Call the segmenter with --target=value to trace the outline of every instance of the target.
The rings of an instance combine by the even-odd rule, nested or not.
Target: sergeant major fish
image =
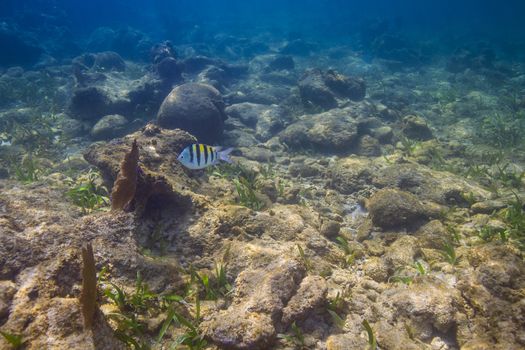
[[[180,162],[186,167],[193,170],[205,168],[209,166],[218,164],[221,160],[230,163],[232,162],[229,155],[233,150],[233,148],[222,150],[222,147],[217,147],[201,144],[192,144],[184,149],[179,155],[177,159]]]

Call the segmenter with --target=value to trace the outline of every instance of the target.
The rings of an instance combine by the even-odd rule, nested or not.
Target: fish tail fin
[[[235,149],[233,148],[228,148],[218,152],[219,158],[219,159],[228,163],[232,163],[233,162],[230,157],[230,153]]]

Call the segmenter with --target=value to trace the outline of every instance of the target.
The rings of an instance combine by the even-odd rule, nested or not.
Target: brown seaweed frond
[[[82,259],[83,263],[82,272],[82,292],[80,298],[85,329],[90,329],[92,328],[96,310],[97,286],[96,270],[92,246],[90,243],[85,243],[82,248]]]
[[[126,154],[120,166],[120,171],[114,184],[111,196],[111,206],[112,210],[124,210],[129,207],[132,201],[135,196],[137,183],[139,153],[137,141],[135,140],[132,145],[130,152]]]

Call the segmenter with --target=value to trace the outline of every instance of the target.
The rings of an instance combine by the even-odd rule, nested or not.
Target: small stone
[[[506,205],[503,201],[497,200],[488,200],[486,201],[478,202],[473,204],[470,208],[473,213],[490,214],[498,210],[506,207]]]
[[[159,62],[155,66],[157,72],[160,78],[165,81],[172,82],[182,80],[182,76],[181,75],[182,71],[181,67],[176,60],[172,57],[166,57]]]
[[[363,270],[365,275],[371,278],[377,282],[385,282],[388,277],[388,269],[382,259],[378,257],[369,257],[363,265]]]
[[[393,228],[403,226],[413,226],[426,218],[424,207],[418,199],[410,193],[394,189],[382,189],[377,192],[369,199],[368,207],[372,221],[375,225],[384,228]]]
[[[405,136],[412,139],[421,140],[428,140],[433,138],[432,132],[428,126],[427,122],[421,117],[412,115],[410,115],[403,118],[403,132]]]
[[[338,222],[331,220],[324,220],[321,226],[320,231],[322,235],[330,239],[336,238],[339,234],[341,226]]]
[[[101,118],[93,127],[91,131],[91,137],[95,140],[108,140],[116,137],[123,136],[126,132],[127,128],[129,124],[128,120],[122,115],[114,114],[116,115],[107,115]]]
[[[393,132],[392,128],[388,126],[382,126],[371,130],[373,135],[379,142],[383,144],[387,144],[392,142]]]
[[[289,301],[287,305],[283,310],[283,314],[281,322],[285,328],[293,322],[305,319],[313,310],[322,306],[325,302],[327,290],[327,285],[325,279],[319,276],[307,276],[302,281],[297,292]]]
[[[371,157],[379,156],[381,153],[381,148],[380,148],[378,140],[368,135],[363,135],[359,140],[357,148],[357,154],[362,156]]]

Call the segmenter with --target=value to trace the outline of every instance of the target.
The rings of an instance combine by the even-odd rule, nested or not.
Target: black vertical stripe
[[[214,160],[214,151],[212,147],[210,146],[209,145],[209,150],[211,161],[212,163]]]
[[[197,144],[195,145],[196,149],[197,165],[198,166],[200,166],[201,155],[200,150],[200,146]]]
[[[204,164],[207,165],[208,163],[208,157],[209,155],[208,150],[208,146],[206,145],[205,144],[203,148],[204,150]]]
[[[194,157],[193,149],[193,145],[192,144],[189,148],[190,158],[189,162],[192,163],[193,163]]]

